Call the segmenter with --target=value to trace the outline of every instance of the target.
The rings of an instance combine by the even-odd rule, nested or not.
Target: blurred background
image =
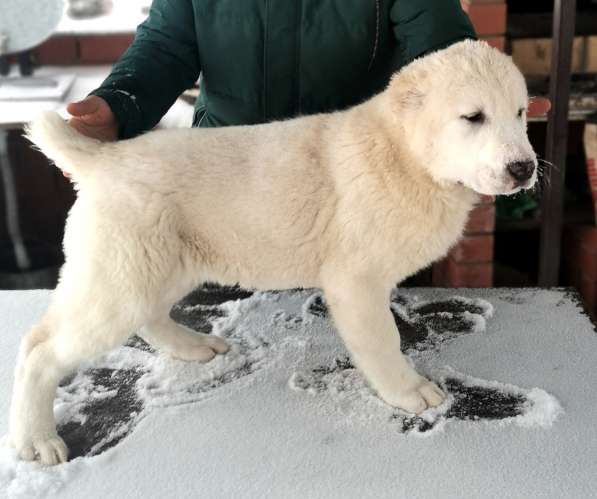
[[[556,166],[545,164],[546,175],[537,191],[508,198],[484,198],[471,215],[464,238],[445,259],[408,280],[407,284],[449,287],[530,286],[575,286],[591,313],[597,315],[597,172],[595,165],[597,148],[597,0],[558,1],[524,0],[462,0],[462,6],[471,19],[480,38],[511,55],[526,77],[531,95],[550,96],[554,107],[548,117],[531,120],[528,133],[538,155]],[[2,160],[9,168],[8,179],[5,166],[0,193],[0,289],[54,287],[63,258],[61,245],[66,215],[76,196],[69,182],[22,138],[22,127],[41,106],[62,111],[66,102],[84,96],[99,84],[133,39],[135,28],[147,14],[151,0],[70,0],[61,21],[51,37],[25,54],[4,56],[1,60],[0,69],[4,77],[19,66],[26,72],[35,68],[36,76],[67,77],[63,94],[53,101],[47,97],[0,99],[0,125],[6,144]],[[193,102],[198,89],[189,89],[160,124],[165,127],[190,126]],[[26,258],[18,256],[24,249]]]
[[[146,18],[152,0],[65,0],[62,17],[50,37],[29,51],[2,55],[0,34],[0,156],[2,166],[0,197],[0,289],[53,288],[57,281],[58,271],[63,261],[61,244],[67,212],[75,199],[75,193],[70,182],[22,137],[24,124],[31,120],[41,109],[55,110],[66,116],[65,106],[68,102],[81,99],[98,86],[108,74],[112,63],[116,61],[132,42],[136,26]],[[190,89],[187,95],[182,96],[160,123],[162,127],[190,127],[196,90]],[[20,0],[2,0],[17,19],[12,21],[4,17],[0,24],[10,28],[20,24],[30,30],[27,10],[20,7]],[[21,85],[1,85],[9,80],[14,83],[19,78]]]

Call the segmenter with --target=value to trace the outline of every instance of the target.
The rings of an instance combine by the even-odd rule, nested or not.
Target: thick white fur
[[[492,194],[518,191],[504,168],[509,161],[536,160],[526,136],[526,120],[516,112],[528,102],[523,78],[508,57],[480,42],[463,42],[412,63],[395,76],[386,91],[347,111],[317,115],[257,126],[151,132],[131,140],[103,144],[79,135],[54,114],[43,114],[28,130],[29,138],[75,180],[80,193],[68,219],[64,243],[66,262],[46,316],[24,337],[16,369],[9,438],[24,459],[38,458],[48,465],[67,460],[67,449],[55,429],[52,405],[58,381],[81,362],[120,345],[137,329],[154,346],[182,359],[206,361],[228,349],[222,339],[190,332],[168,319],[171,304],[202,282],[211,281],[254,288],[321,287],[339,331],[356,364],[387,403],[417,413],[442,402],[444,395],[438,387],[415,372],[400,351],[400,338],[387,303],[392,286],[445,254],[459,237],[478,192]],[[482,108],[488,119],[482,126],[472,125],[461,117]]]

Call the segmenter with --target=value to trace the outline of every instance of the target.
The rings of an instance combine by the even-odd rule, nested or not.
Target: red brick
[[[596,283],[594,279],[582,279],[578,288],[584,303],[589,310],[594,310],[596,305],[596,295],[597,287]]]
[[[446,287],[446,277],[447,261],[447,257],[441,260],[434,263],[432,269],[432,286],[437,287]]]
[[[580,244],[580,246],[582,250],[597,256],[597,247],[590,241],[586,239],[583,239]]]
[[[486,235],[464,236],[454,248],[449,253],[449,257],[456,262],[479,263],[493,262],[493,256],[494,238],[492,234]]]
[[[574,227],[574,231],[577,233],[580,240],[580,244],[585,247],[591,251],[597,251],[597,227],[591,226],[577,226],[579,227]]]
[[[576,261],[576,265],[578,268],[578,274],[584,279],[589,279],[593,281],[597,281],[597,255],[594,251],[589,251],[581,246],[578,252],[578,260]]]
[[[597,316],[597,229],[595,226],[572,226],[565,229],[563,237],[563,267],[565,282],[571,284],[576,287],[581,295],[588,310],[595,316]]]
[[[34,55],[37,63],[43,65],[72,65],[78,63],[78,51],[77,38],[70,36],[56,36],[49,39],[34,50]]]
[[[459,263],[449,258],[446,267],[446,286],[451,287],[470,287],[474,288],[483,287],[491,287],[493,283],[493,263]]]
[[[481,195],[480,197],[479,195],[479,200],[476,205],[490,204],[494,204],[495,200],[495,198],[494,196],[486,195]]]
[[[583,275],[594,276],[597,281],[597,227],[588,226],[572,226],[565,229],[562,240],[562,244],[564,264],[564,268],[567,272],[569,277],[573,280],[578,276]]]
[[[483,36],[482,39],[486,41],[489,45],[503,52],[505,52],[505,48],[506,42],[505,36]]]
[[[581,233],[578,229],[577,225],[572,227],[564,227],[563,244],[566,247],[575,248],[580,246]]]
[[[576,243],[573,238],[568,236],[569,231],[566,231],[562,240],[562,263],[563,279],[564,283],[569,284],[576,285],[578,270],[578,259],[579,247]]]
[[[597,251],[597,227],[590,225],[573,225],[565,227],[564,242],[570,240],[574,241],[576,245],[584,245],[592,251]]]
[[[461,4],[463,9],[468,15],[471,20],[478,35],[500,35],[506,32],[506,23],[507,7],[505,2],[485,3],[472,3],[468,0],[461,0]]]
[[[119,59],[133,41],[134,35],[105,35],[101,36],[84,36],[79,39],[80,63],[85,64],[109,64],[114,62]]]
[[[471,211],[465,230],[465,234],[493,233],[495,226],[495,208],[494,204],[482,204],[477,206]]]

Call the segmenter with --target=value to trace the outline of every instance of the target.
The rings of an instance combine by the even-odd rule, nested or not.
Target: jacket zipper
[[[296,44],[295,56],[296,58],[296,77],[295,81],[296,95],[296,115],[300,115],[301,111],[301,62],[302,27],[302,12],[303,0],[297,0],[297,6],[296,21],[297,25]]]
[[[375,37],[374,44],[370,60],[368,67],[368,71],[371,69],[377,54],[378,47],[379,43],[380,29],[380,0],[375,0],[376,16],[376,24]]]
[[[269,20],[270,0],[265,0],[264,9],[264,27],[263,68],[263,121],[266,122],[268,114],[267,103],[269,94],[268,73],[268,60],[267,56],[269,32]]]

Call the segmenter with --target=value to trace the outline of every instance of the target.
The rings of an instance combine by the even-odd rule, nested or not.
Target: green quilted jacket
[[[392,73],[416,57],[466,38],[475,38],[475,32],[458,0],[154,0],[147,20],[138,27],[134,42],[118,62],[100,88],[92,92],[107,101],[120,124],[120,138],[132,137],[155,126],[180,94],[200,79],[201,92],[195,110],[193,125],[206,127],[261,123],[306,114],[342,109],[362,101],[383,89]]]

